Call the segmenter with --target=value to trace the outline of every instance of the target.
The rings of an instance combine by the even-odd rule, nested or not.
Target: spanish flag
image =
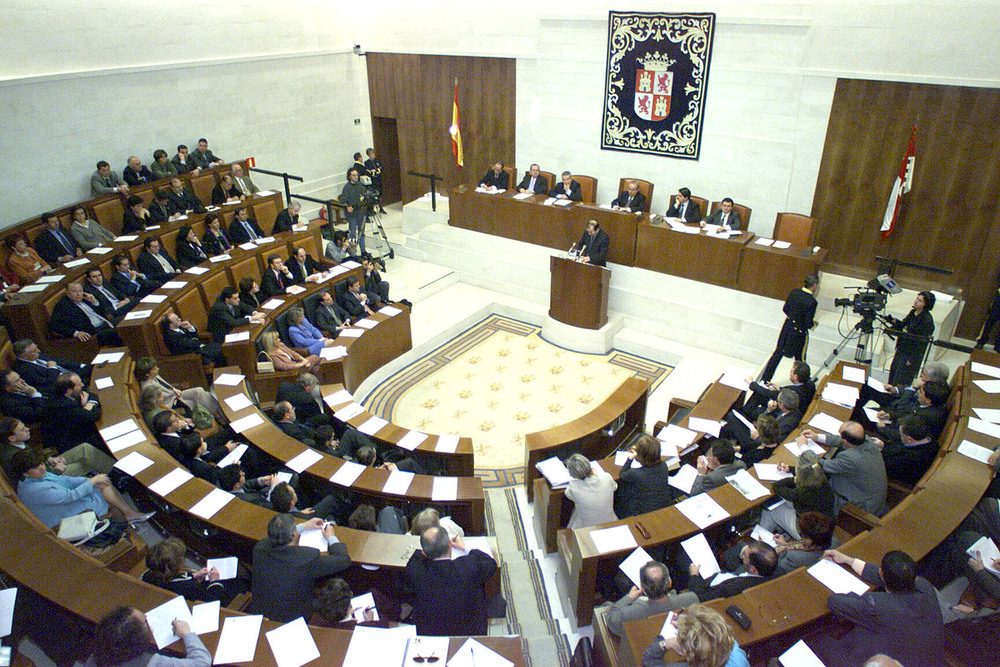
[[[453,108],[453,112],[452,123],[449,130],[452,138],[452,152],[455,157],[456,165],[460,170],[464,165],[464,160],[461,135],[460,126],[460,116],[458,102],[458,87],[456,78],[454,87]]]

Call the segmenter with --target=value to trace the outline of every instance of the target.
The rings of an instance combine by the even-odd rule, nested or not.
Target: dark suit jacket
[[[171,190],[167,192],[167,199],[174,208],[175,212],[179,212],[183,213],[190,210],[199,213],[205,212],[205,207],[195,194],[187,189],[183,189],[181,194],[179,195]]]
[[[62,453],[84,442],[99,445],[102,441],[97,431],[96,424],[101,418],[102,413],[100,404],[89,410],[84,409],[79,400],[63,396],[54,396],[47,401],[45,408],[45,417],[43,423],[43,433],[47,445],[56,449]]]
[[[735,209],[730,212],[728,219],[728,224],[732,230],[741,230],[741,221],[738,213]],[[708,216],[704,221],[708,224],[722,225],[723,212],[721,208]]]
[[[233,314],[225,302],[221,300],[217,300],[210,309],[208,315],[207,326],[213,337],[213,340],[217,343],[223,343],[226,335],[235,327],[248,323],[247,317],[241,317]]]
[[[149,205],[150,219],[150,223],[161,225],[168,222],[169,218],[177,212],[176,208],[170,203],[168,199],[166,204],[162,206],[155,200]]]
[[[275,395],[275,403],[287,401],[294,407],[298,422],[306,422],[323,413],[315,400],[298,382],[286,381],[279,385]]]
[[[699,222],[701,218],[700,211],[700,207],[698,203],[689,199],[683,218],[685,223],[695,223]],[[664,217],[680,217],[680,210],[676,203],[676,197],[671,197],[671,205]]]
[[[276,217],[272,230],[272,234],[276,234],[282,232],[291,231],[294,224],[297,224],[299,216],[297,214],[293,220],[287,208],[279,212]]]
[[[360,301],[357,294],[352,293],[350,290],[346,290],[338,299],[338,303],[349,313],[352,318],[361,317],[366,315],[365,307]]]
[[[123,214],[122,231],[122,235],[128,235],[137,234],[145,230],[147,224],[154,224],[150,218],[138,218],[131,209],[126,209]]]
[[[165,343],[172,354],[176,355],[200,351],[202,344],[196,331],[188,331],[181,329],[172,329],[168,327],[164,327],[163,332]]]
[[[73,303],[65,294],[57,303],[53,310],[49,323],[49,329],[55,333],[67,337],[72,337],[75,331],[82,331],[94,335],[98,330],[92,325],[90,320],[77,304]],[[90,303],[85,305],[90,308]]]
[[[147,250],[143,250],[138,257],[136,263],[138,271],[145,274],[147,277],[159,280],[166,280],[171,274],[164,270],[160,262]],[[165,249],[161,248],[159,252],[160,256],[166,259],[176,274],[180,270],[175,261]]]
[[[637,192],[633,198],[631,204],[628,203],[629,195],[628,190],[621,192],[617,199],[616,199],[611,202],[613,206],[617,206],[634,212],[638,212],[644,210],[646,203],[645,195],[641,192]]]
[[[208,254],[203,246],[198,246],[191,242],[186,240],[178,240],[176,248],[177,259],[182,269],[186,269],[208,260]]]
[[[323,332],[336,337],[339,332],[337,318],[339,318],[341,323],[350,321],[350,314],[334,301],[330,308],[336,316],[328,311],[326,307],[321,304],[317,307],[315,318],[316,319],[315,326]]]
[[[182,174],[194,171],[198,166],[190,159],[190,154],[185,163],[180,162],[178,155],[176,154],[171,160],[174,165],[179,175]]]
[[[630,458],[621,470],[615,495],[615,514],[622,519],[657,510],[673,504],[676,500],[674,491],[668,482],[670,473],[666,463],[662,462],[650,467],[643,467]]]
[[[252,596],[251,611],[278,622],[289,622],[301,616],[308,618],[312,611],[312,590],[317,581],[336,574],[348,568],[352,564],[346,546],[340,542],[329,545],[327,553],[321,553],[314,548],[295,545],[276,546],[266,537],[254,546],[253,555]]]
[[[232,248],[232,244],[229,240],[227,233],[220,226],[220,237],[216,237],[211,231],[206,231],[201,240],[204,252],[209,256],[213,256],[223,254]]]
[[[929,468],[938,453],[939,445],[934,439],[927,443],[909,447],[900,442],[886,442],[882,450],[882,455],[885,465],[887,476],[891,479],[897,480],[911,486],[915,485]]]
[[[768,401],[777,399],[780,389],[771,389],[755,381],[749,385],[751,395],[748,399],[746,408],[741,411],[749,420],[753,421],[765,410]],[[813,399],[816,389],[815,384],[811,378],[806,381],[797,385],[787,385],[783,387],[791,390],[799,396],[799,411],[804,412]]]
[[[607,255],[609,247],[609,238],[603,229],[598,229],[596,233],[593,237],[585,231],[579,243],[580,254],[589,257],[590,263],[596,266],[606,266]]]
[[[798,287],[790,292],[783,307],[783,312],[787,316],[779,335],[777,348],[786,356],[794,356],[802,350],[808,331],[813,325],[815,313],[818,303],[814,296]]]
[[[71,250],[68,251],[56,237],[52,230],[47,228],[38,234],[34,242],[35,248],[38,253],[45,261],[51,265],[59,264],[59,257],[68,254],[74,254],[78,248],[77,244],[70,233],[64,229],[62,230],[64,239],[70,246]]]
[[[135,186],[140,184],[152,182],[154,179],[151,173],[147,167],[143,165],[140,171],[138,172],[127,166],[123,171],[123,180],[130,186]]]
[[[228,231],[228,238],[233,245],[238,245],[247,242],[251,240],[242,223],[234,217],[229,226]],[[260,239],[266,236],[258,225],[252,218],[248,218],[247,222]]]
[[[0,390],[0,413],[7,416],[13,417],[28,425],[38,422],[46,416],[46,398],[42,396],[34,398],[20,394]],[[42,390],[36,387],[40,392]]]
[[[52,358],[46,355],[39,355],[39,361],[55,361],[57,366],[52,368],[40,366],[36,363],[19,359],[15,359],[10,368],[17,372],[26,383],[44,394],[50,393],[56,381],[63,371],[61,369],[79,374],[84,385],[89,385],[90,376],[92,372],[92,367],[72,361]]]
[[[122,272],[115,271],[112,275],[109,280],[105,282],[106,286],[112,287],[124,297],[137,297],[141,295],[143,291],[143,286],[142,279],[138,277],[134,282],[130,280]]]
[[[116,298],[114,303],[101,291],[92,286],[89,282],[85,282],[83,288],[85,293],[93,295],[99,302],[98,310],[101,315],[113,321],[121,316],[130,309],[134,304],[127,304],[119,310],[114,306],[117,302],[128,297],[120,292],[117,288],[109,282],[104,282],[102,288],[111,293]]]
[[[545,194],[548,190],[548,185],[547,178],[543,175],[539,175],[536,180],[534,188],[534,194]],[[531,180],[530,174],[526,174],[523,180],[519,184],[517,189],[519,190],[528,188]]]
[[[725,581],[715,586],[710,586],[709,582],[699,575],[690,577],[688,585],[689,589],[696,594],[701,602],[734,596],[756,585],[766,581],[770,578],[746,574]]]
[[[323,272],[325,270],[324,266],[316,261],[307,253],[305,264],[305,273],[303,273],[302,267],[294,256],[291,257],[286,265],[290,270],[292,274],[294,283],[303,283],[310,274]]]
[[[496,174],[491,168],[481,180],[480,179],[479,185],[505,190],[509,188],[509,174],[505,171],[501,170],[500,174]]]
[[[289,436],[303,443],[310,447],[320,446],[325,444],[325,439],[314,429],[294,421],[292,422],[276,422],[279,429]]]
[[[224,190],[222,184],[218,183],[213,189],[211,196],[211,203],[216,206],[220,206],[226,202],[230,198],[239,198],[241,194],[237,187],[233,184],[231,188],[227,191]]]
[[[570,186],[570,193],[567,195],[564,185],[561,181],[554,186],[549,193],[549,197],[557,197],[561,195],[567,196],[571,200],[576,201],[582,201],[582,193],[580,184],[572,178]]]
[[[269,266],[262,274],[260,285],[259,298],[265,301],[271,297],[285,294],[287,287],[295,283],[294,278],[281,273],[279,278]]]
[[[415,594],[413,614],[418,634],[424,636],[475,636],[487,634],[486,599],[484,585],[497,569],[497,564],[489,555],[474,549],[468,555],[452,560],[429,560],[419,551],[413,553],[406,566],[405,576]]]

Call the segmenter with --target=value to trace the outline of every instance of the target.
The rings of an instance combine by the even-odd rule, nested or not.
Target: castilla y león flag
[[[452,140],[452,151],[456,162],[456,166],[461,169],[464,165],[464,161],[460,125],[460,118],[458,102],[458,88],[456,79],[454,87],[453,108],[453,112],[452,123],[449,129]]]
[[[907,150],[901,163],[897,177],[893,185],[880,230],[884,241],[892,232],[898,219],[902,195],[911,190],[915,163],[915,143],[917,127],[914,124]]]

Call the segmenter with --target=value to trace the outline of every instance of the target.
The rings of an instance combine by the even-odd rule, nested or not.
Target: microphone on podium
[[[568,257],[575,260],[579,255],[579,251],[577,247],[578,244],[574,242],[568,252]]]

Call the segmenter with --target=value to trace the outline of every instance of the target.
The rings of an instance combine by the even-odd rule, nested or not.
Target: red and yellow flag
[[[453,112],[452,123],[449,129],[452,140],[452,151],[456,161],[456,165],[460,170],[464,165],[464,161],[460,125],[460,117],[458,101],[458,87],[456,78],[454,87],[453,108]]]

